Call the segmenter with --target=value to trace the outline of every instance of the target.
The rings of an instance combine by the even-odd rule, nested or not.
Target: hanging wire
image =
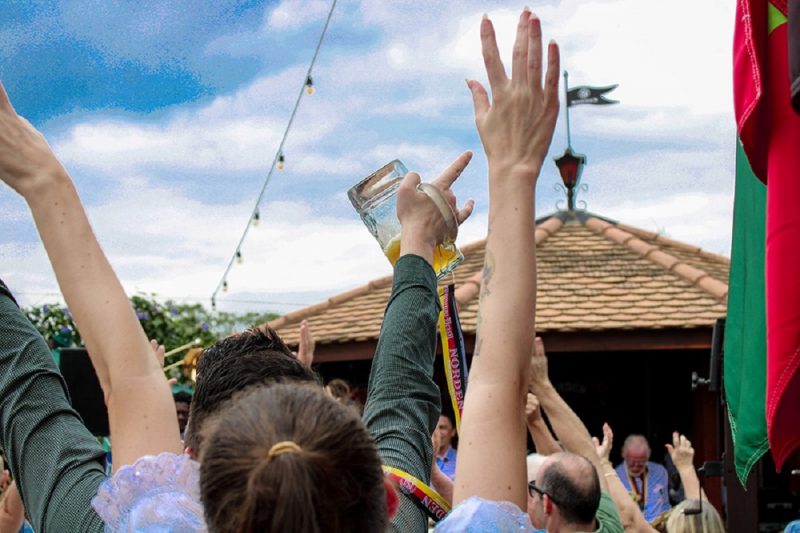
[[[235,248],[235,251],[226,267],[222,276],[211,296],[212,308],[216,308],[216,296],[223,287],[227,288],[227,277],[237,258],[236,253],[240,251],[243,243],[251,227],[251,222],[260,218],[259,206],[278,162],[283,160],[283,148],[295,118],[301,100],[307,88],[307,81],[311,79],[311,74],[329,25],[337,0],[333,1],[310,63],[300,88],[295,104],[278,148],[273,159],[272,164],[263,184],[241,237]]]

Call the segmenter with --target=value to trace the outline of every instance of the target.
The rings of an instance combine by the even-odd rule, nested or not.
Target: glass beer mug
[[[401,227],[396,212],[396,194],[402,180],[408,171],[399,160],[394,160],[372,174],[351,188],[348,192],[349,199],[370,232],[378,242],[389,261],[394,265],[400,254],[400,239]],[[455,245],[458,226],[455,212],[437,187],[427,183],[421,183],[417,189],[428,195],[441,211],[449,230],[445,242],[438,244],[434,250],[434,270],[438,280],[449,273],[464,260],[464,256]]]

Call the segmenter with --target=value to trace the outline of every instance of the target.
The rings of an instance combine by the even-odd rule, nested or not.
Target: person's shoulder
[[[598,531],[605,533],[623,533],[624,530],[620,516],[615,503],[608,492],[602,490],[600,502],[596,516],[597,521],[599,526]]]
[[[648,468],[651,473],[657,474],[661,475],[662,474],[666,476],[667,472],[666,467],[661,464],[650,461],[648,461]]]

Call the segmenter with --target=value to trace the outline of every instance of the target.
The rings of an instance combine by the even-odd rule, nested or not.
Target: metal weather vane
[[[618,87],[617,84],[602,87],[578,86],[570,89],[568,83],[568,73],[564,70],[564,76],[566,99],[566,117],[567,147],[563,155],[555,159],[563,184],[563,188],[567,195],[567,207],[571,212],[575,207],[575,197],[576,189],[589,190],[586,185],[579,185],[581,173],[587,161],[586,155],[572,151],[571,138],[569,108],[575,105],[587,104],[594,105],[606,105],[619,103],[619,101],[606,98],[606,94]],[[557,189],[562,188],[557,184]]]

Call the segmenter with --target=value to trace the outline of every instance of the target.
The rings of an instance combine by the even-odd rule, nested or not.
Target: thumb
[[[11,113],[16,114],[16,113],[12,105],[3,85],[0,81],[0,108],[6,111]]]
[[[668,444],[665,444],[666,448],[670,456],[672,456],[674,453],[674,448],[672,445]]]
[[[592,437],[592,441],[595,446],[595,447],[599,447],[599,441],[597,437]]]
[[[484,87],[477,81],[473,80],[466,80],[468,87],[472,94],[474,110],[476,121],[480,121],[488,111],[490,106],[489,103],[488,94]]]

